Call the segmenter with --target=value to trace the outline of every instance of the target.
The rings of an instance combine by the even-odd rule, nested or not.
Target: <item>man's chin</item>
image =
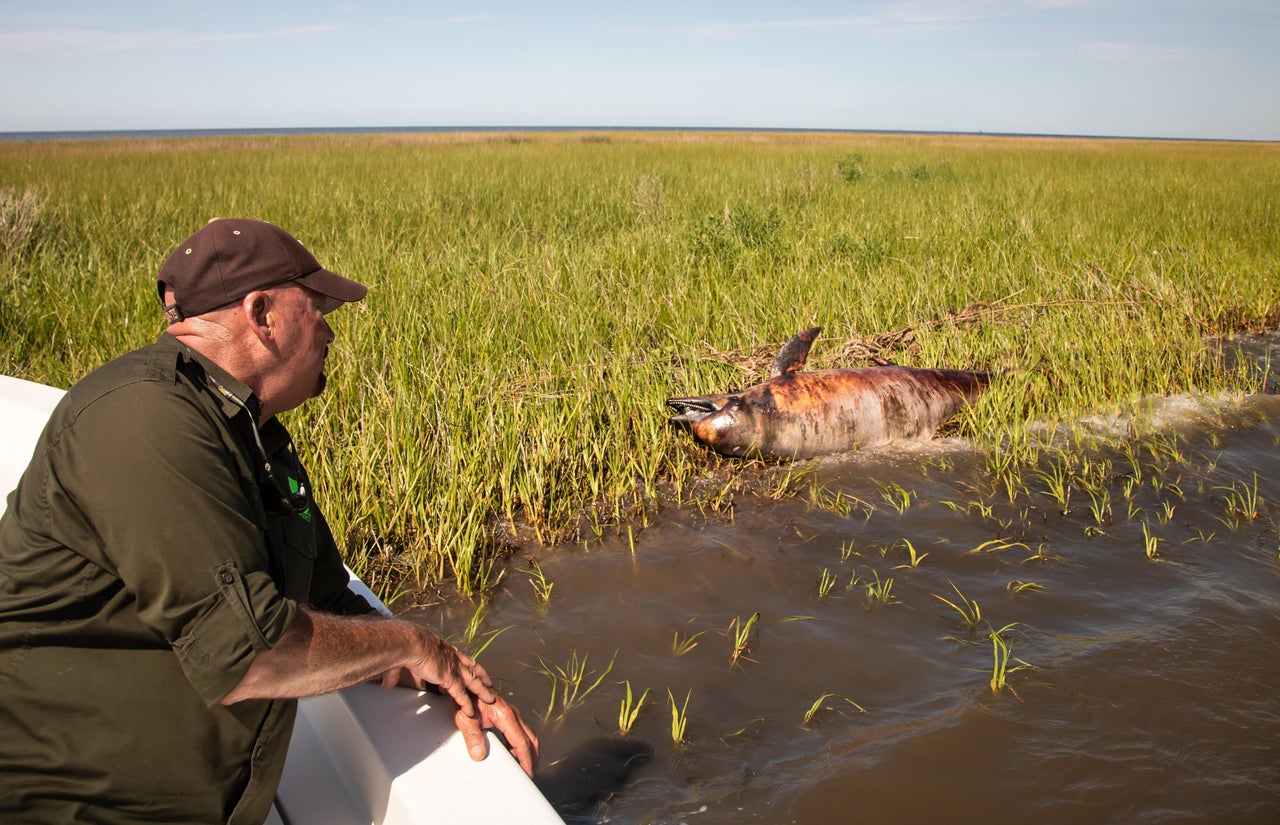
[[[325,373],[321,372],[318,377],[311,397],[314,398],[319,397],[324,392],[327,385],[327,377]]]

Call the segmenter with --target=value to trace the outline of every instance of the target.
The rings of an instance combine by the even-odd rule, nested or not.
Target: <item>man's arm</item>
[[[404,667],[418,682],[435,684],[455,700],[469,718],[475,716],[474,697],[485,703],[495,702],[491,679],[479,664],[431,632],[411,622],[381,617],[350,617],[330,615],[300,606],[293,621],[272,648],[257,655],[239,684],[220,701],[224,706],[248,699],[294,698],[330,692],[379,677],[396,667]]]
[[[431,632],[411,622],[383,617],[348,617],[331,615],[300,606],[292,623],[272,648],[256,656],[240,683],[220,701],[224,706],[248,699],[294,698],[329,692],[379,678],[387,688],[405,673],[416,687],[428,683],[437,685],[458,704],[455,720],[471,757],[479,762],[488,754],[484,729],[499,730],[521,767],[531,777],[536,767],[539,742],[514,706],[492,690],[492,681],[482,666]]]

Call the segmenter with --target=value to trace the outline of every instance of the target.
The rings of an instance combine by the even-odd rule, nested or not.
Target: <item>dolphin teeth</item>
[[[687,414],[696,412],[709,413],[716,412],[720,407],[712,400],[705,397],[694,397],[690,398],[671,398],[666,400],[666,405],[681,414]]]
[[[689,398],[671,398],[666,401],[666,405],[677,413],[668,418],[668,423],[679,425],[689,426],[719,411],[721,406],[714,397],[693,397]]]

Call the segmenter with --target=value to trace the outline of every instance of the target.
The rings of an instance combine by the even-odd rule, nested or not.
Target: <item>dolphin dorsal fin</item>
[[[821,331],[822,327],[814,327],[798,334],[785,344],[779,351],[772,366],[771,377],[776,377],[786,374],[798,372],[804,368],[811,345]]]

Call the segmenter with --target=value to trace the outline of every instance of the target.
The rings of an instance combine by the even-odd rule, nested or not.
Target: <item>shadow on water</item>
[[[651,761],[653,749],[650,744],[631,737],[601,737],[587,741],[539,770],[535,778],[536,786],[567,822],[594,822],[594,815],[600,805],[625,787],[635,770]]]
[[[847,506],[815,510],[803,500],[737,502],[731,518],[703,518],[673,510],[636,538],[634,556],[626,537],[590,549],[547,553],[538,562],[553,591],[544,605],[516,566],[487,610],[486,629],[499,630],[481,659],[539,730],[544,749],[540,785],[571,822],[649,823],[1018,822],[1076,823],[1213,821],[1241,823],[1280,822],[1280,397],[1263,395],[1213,407],[1174,400],[1159,405],[1168,422],[1161,438],[1129,442],[1083,467],[1067,502],[1055,494],[1055,466],[1025,474],[1013,500],[966,445],[949,440],[822,463],[816,477]],[[423,611],[419,620],[460,634],[475,605]],[[618,730],[627,687],[643,703],[626,738]],[[683,741],[673,742],[673,720],[685,723]]]

